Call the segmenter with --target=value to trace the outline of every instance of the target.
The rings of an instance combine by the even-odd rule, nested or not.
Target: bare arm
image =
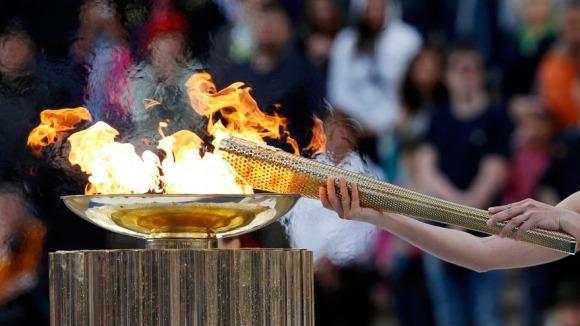
[[[420,248],[446,261],[480,272],[496,269],[518,268],[546,263],[563,258],[566,254],[515,240],[494,236],[480,238],[465,232],[433,226],[402,215],[383,213],[370,209],[360,207],[358,189],[356,185],[352,185],[352,198],[347,189],[345,179],[341,178],[341,200],[339,200],[331,179],[326,187],[320,189],[320,195],[324,206],[334,210],[343,218],[354,219],[371,223],[388,230],[394,234]],[[572,211],[580,212],[580,206],[576,200],[564,200],[557,209],[561,209],[571,213],[570,217],[562,218],[562,225],[567,232],[576,226],[578,230],[577,235],[573,232],[568,232],[576,237],[580,236],[580,215]]]
[[[497,236],[492,236],[480,238],[463,231],[433,226],[402,215],[384,214],[383,220],[379,226],[384,228],[421,249],[443,260],[480,272],[492,270],[525,267],[541,264],[560,259],[567,255],[552,250],[536,246],[523,242]]]

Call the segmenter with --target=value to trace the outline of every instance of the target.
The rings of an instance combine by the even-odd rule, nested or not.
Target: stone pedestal
[[[50,254],[50,291],[51,325],[134,325],[138,326],[161,325],[221,325],[225,326],[244,325],[302,325],[309,326],[314,324],[312,253],[302,250],[266,249],[247,250],[197,249],[144,249],[140,250],[113,250],[58,252]]]

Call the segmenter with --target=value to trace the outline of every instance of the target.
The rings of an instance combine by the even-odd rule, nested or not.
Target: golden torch
[[[256,189],[278,193],[291,193],[313,198],[318,198],[320,186],[324,185],[327,178],[344,175],[348,183],[356,182],[359,186],[361,205],[379,210],[398,213],[465,228],[471,230],[489,234],[497,234],[506,223],[490,226],[486,224],[490,216],[487,211],[458,204],[422,194],[385,182],[291,154],[267,145],[263,145],[229,136],[221,141],[220,146],[224,159],[230,163],[237,173]],[[570,254],[576,253],[576,239],[565,233],[539,229],[534,229],[525,233],[521,240]]]

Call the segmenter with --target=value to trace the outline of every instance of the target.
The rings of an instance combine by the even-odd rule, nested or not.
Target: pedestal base
[[[147,249],[143,250],[115,250],[58,252],[50,254],[50,293],[52,325],[209,325],[314,325],[312,253],[302,250],[262,249],[258,250],[184,249]]]

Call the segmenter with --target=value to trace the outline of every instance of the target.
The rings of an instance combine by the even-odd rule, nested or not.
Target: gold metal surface
[[[101,227],[114,232],[135,237],[148,239],[179,238],[195,238],[199,239],[218,238],[238,235],[258,229],[276,220],[291,209],[299,197],[298,195],[264,194],[242,195],[182,195],[149,194],[145,195],[96,195],[86,196],[82,195],[61,197],[68,208],[81,217]]]
[[[361,205],[384,211],[394,212],[461,227],[489,234],[497,234],[506,223],[501,223],[490,227],[486,223],[490,216],[487,211],[458,204],[432,197],[365,176],[294,155],[272,147],[231,137],[222,140],[220,148],[222,155],[233,167],[242,178],[256,189],[278,193],[297,194],[312,198],[318,198],[319,187],[324,184],[328,177],[337,178],[341,175],[345,176],[349,183],[355,182],[359,185]],[[565,233],[539,229],[534,229],[525,233],[522,240],[531,243],[571,254],[576,253],[576,239]]]
[[[314,307],[312,253],[304,250],[267,249],[237,250],[210,249],[200,250],[183,249],[149,250],[108,250],[61,252],[51,253],[49,265],[51,325],[60,326],[174,326],[314,326]]]
[[[208,249],[217,248],[217,238],[156,238],[154,239],[146,239],[146,248],[149,249]]]

